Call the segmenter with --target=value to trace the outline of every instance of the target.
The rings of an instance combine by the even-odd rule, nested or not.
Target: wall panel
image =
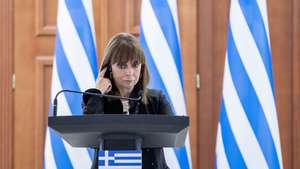
[[[13,91],[12,86],[13,64],[13,2],[9,0],[2,0],[0,3],[0,169],[9,169],[13,167],[13,120]]]

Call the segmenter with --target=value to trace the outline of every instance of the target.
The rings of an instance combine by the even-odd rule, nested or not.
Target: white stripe
[[[218,123],[217,139],[216,146],[216,152],[217,158],[216,156],[217,169],[230,169],[228,161],[226,155],[225,151],[224,146],[222,135],[222,129],[220,123]]]
[[[117,153],[113,155],[116,157],[140,157],[143,155],[140,153]]]
[[[68,154],[72,163],[74,169],[76,169],[89,168],[92,164],[91,159],[90,159],[86,148],[75,148],[73,147],[67,142],[63,139],[62,139],[67,152],[68,152]]]
[[[142,6],[142,24],[145,35],[145,40],[148,45],[152,55],[155,63],[161,76],[174,107],[175,111],[177,115],[186,115],[185,104],[182,88],[177,71],[174,60],[165,39],[161,31],[158,23],[152,10],[150,5],[151,5],[149,1],[143,1]]]
[[[180,38],[179,25],[178,21],[177,6],[177,0],[167,0],[168,3],[172,14],[173,19],[175,23],[175,25],[177,36],[179,47],[180,45]]]
[[[237,143],[243,157],[248,168],[267,169],[268,167],[262,152],[251,127],[240,101],[235,89],[230,72],[227,57],[226,55],[225,67],[224,78],[223,91],[224,103],[227,114],[228,120],[230,124],[233,134],[234,132],[235,139]]]
[[[45,169],[55,169],[57,168],[56,165],[52,149],[51,144],[50,132],[48,126],[46,132],[45,153],[44,152],[45,157]]]
[[[114,157],[110,157],[100,156],[97,158],[100,160],[114,160]]]
[[[71,147],[68,143],[63,140],[64,145],[74,168],[76,169],[87,168],[91,166],[91,161],[88,154],[87,149],[83,148],[75,148]],[[53,71],[52,87],[52,91],[51,95],[52,99],[53,100],[56,93],[62,89],[61,86],[61,84],[58,78],[58,74],[56,66],[56,62],[54,62]],[[56,112],[62,112],[61,116],[62,115],[65,115],[70,116],[71,114],[71,112],[66,100],[65,96],[63,94],[63,96],[59,98],[58,111]]]
[[[75,29],[65,3],[63,0],[58,1],[60,2],[59,6],[61,7],[59,12],[57,27],[58,25],[58,32],[61,38],[62,45],[66,56],[71,68],[74,75],[79,86],[81,91],[83,91],[94,86],[95,82],[95,81],[92,70],[90,66],[89,61],[79,37]]]
[[[241,59],[253,86],[260,102],[263,110],[274,141],[279,161],[281,161],[281,153],[279,132],[277,116],[276,110],[273,93],[269,82],[267,73],[266,73],[264,65],[259,52],[251,35],[250,31],[244,18],[241,10],[236,0],[232,4],[230,19],[230,25],[231,23],[233,37],[238,51],[240,55]]]
[[[108,160],[110,159],[106,158],[104,162],[104,165],[107,166],[108,166]],[[105,157],[108,157],[109,156],[109,152],[107,151],[103,152],[105,153]]]
[[[265,30],[267,35],[269,47],[270,50],[271,48],[270,44],[269,29],[268,21],[267,12],[267,5],[265,0],[258,0],[255,2],[257,2],[260,12],[261,13],[264,24],[266,30]],[[270,51],[271,53],[271,50]]]
[[[170,169],[180,169],[180,167],[175,153],[173,148],[163,148],[165,157],[165,160],[167,164]]]
[[[187,136],[185,142],[185,147],[187,152],[188,160],[190,168],[190,169],[194,168],[192,166],[191,154],[190,147],[190,136],[189,138],[190,134],[188,130]]]
[[[123,159],[122,160],[120,159],[116,160],[113,161],[116,163],[138,163],[142,164],[142,160],[137,160],[127,159],[129,160],[125,159],[127,160]]]
[[[97,46],[96,44],[95,33],[95,29],[93,15],[93,10],[92,1],[90,0],[82,0],[83,5],[86,13],[87,14],[91,29],[93,37],[95,47]]]
[[[99,169],[142,169],[142,166],[125,166],[127,167],[121,166],[100,166],[99,164]]]

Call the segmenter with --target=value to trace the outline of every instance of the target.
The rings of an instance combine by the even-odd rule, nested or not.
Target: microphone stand
[[[53,116],[57,116],[57,98],[59,94],[66,92],[73,93],[84,94],[91,95],[95,96],[108,98],[115,99],[121,99],[135,101],[139,101],[141,100],[141,96],[137,98],[133,98],[118,96],[102,94],[98,93],[84,92],[72,90],[65,89],[60,91],[56,94],[56,95],[53,102]]]
[[[137,98],[131,98],[119,96],[109,95],[97,93],[85,92],[78,91],[65,89],[58,92],[55,97],[53,103],[53,116],[57,116],[57,99],[58,95],[64,92],[74,93],[83,94],[91,95],[101,97],[103,97],[115,99],[122,99],[126,100],[137,101],[138,107],[139,105],[139,101],[141,100],[141,96]],[[91,169],[98,169],[98,164],[99,148],[94,148],[95,151],[93,160],[92,164]],[[137,114],[138,109],[136,109],[135,114]]]

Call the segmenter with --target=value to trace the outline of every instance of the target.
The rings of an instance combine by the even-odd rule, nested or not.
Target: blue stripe
[[[232,79],[240,100],[253,130],[263,153],[266,160],[268,164],[269,168],[276,169],[280,168],[279,162],[276,151],[275,146],[274,140],[272,138],[271,132],[268,125],[266,118],[261,105],[258,99],[255,91],[250,80],[241,60],[240,61],[240,56],[237,50],[232,36],[231,27],[229,27],[228,38],[228,59],[231,75],[232,73]]]
[[[113,151],[109,151],[109,156],[111,156],[115,154],[125,154],[123,153],[130,154],[139,154],[137,153],[141,154],[143,152],[140,150],[111,150]]]
[[[152,58],[151,52],[150,51],[145,40],[144,33],[142,25],[141,28],[140,40],[146,56],[146,60],[148,65],[150,74],[151,76],[149,86],[150,88],[154,88],[162,90],[162,91],[166,96],[168,99],[169,101],[170,99],[170,97],[162,80],[161,76],[157,70],[157,68]],[[182,169],[189,168],[190,168],[188,159],[187,155],[188,156],[186,149],[186,147],[185,146],[174,150],[178,161],[180,166]],[[170,103],[172,108],[174,113],[175,113],[173,104],[176,104],[171,102]]]
[[[185,146],[181,146],[183,147],[174,148],[175,153],[178,161],[180,165],[180,169],[188,169],[190,168],[188,159],[186,147]]]
[[[99,166],[104,166],[105,164],[105,160],[99,160],[98,163]]]
[[[59,31],[57,32],[56,43],[56,59],[57,67],[58,77],[63,89],[75,90],[80,91],[80,89],[75,78],[67,59],[64,52],[61,42]],[[73,115],[78,115],[82,114],[81,110],[82,96],[78,94],[70,93],[64,93],[65,96],[70,109]]]
[[[216,155],[217,160],[215,160],[214,163],[214,169],[218,169],[217,161],[218,160],[218,156]]]
[[[90,160],[93,160],[94,154],[94,149],[88,148],[87,147],[88,154],[90,158]]]
[[[182,77],[183,77],[182,71],[181,58],[181,54],[178,36],[177,35],[175,23],[169,6],[167,1],[165,0],[150,0],[154,12],[159,23],[161,29],[167,42],[175,62],[180,79],[181,85],[182,90],[183,88],[183,81]]]
[[[265,66],[267,74],[268,74],[269,81],[271,85],[274,94],[274,89],[272,73],[271,60],[270,48],[268,42],[267,34],[265,26],[263,21],[262,16],[256,1],[250,0],[239,0],[239,2],[240,6],[245,18],[252,35],[257,46]]]
[[[98,71],[97,60],[96,54],[95,43],[93,37],[91,26],[89,22],[88,17],[85,10],[81,0],[65,0],[66,4],[67,7],[75,27],[84,48],[90,64],[92,71],[93,71],[94,79],[96,79]]]
[[[230,168],[237,169],[247,169],[246,165],[243,158],[233,133],[228,119],[226,109],[224,104],[224,100],[222,99],[221,105],[220,120],[220,124],[222,131],[222,136],[225,153],[229,164]]]
[[[60,137],[55,133],[54,132],[51,128],[49,128],[51,143],[52,148],[54,157],[55,159],[56,165],[58,169],[73,169],[73,167],[71,163],[69,158],[62,141]]]
[[[121,162],[123,163],[118,163],[113,160],[109,160],[108,162],[109,166],[142,166],[142,165],[141,161],[140,163],[133,163],[129,162],[125,163]]]
[[[101,157],[105,156],[105,151],[103,151],[99,150],[99,155],[98,153],[99,157]]]
[[[134,157],[129,156],[125,157],[119,157],[115,156],[115,160],[141,160],[142,158],[141,154],[140,156]]]

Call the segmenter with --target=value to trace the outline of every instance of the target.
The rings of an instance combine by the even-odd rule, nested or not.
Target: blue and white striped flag
[[[177,4],[176,0],[142,0],[141,15],[141,27],[140,40],[145,52],[147,62],[149,66],[150,76],[150,87],[153,88],[161,89],[168,98],[176,115],[187,115],[184,94],[181,59],[180,42],[177,11]],[[172,148],[164,148],[167,163],[171,169],[188,169],[192,168],[191,166],[189,142],[189,138],[187,138],[186,143],[184,147],[174,149]]]
[[[267,14],[267,5],[265,0],[250,1],[248,0],[231,0],[230,15],[228,30],[227,47],[223,85],[223,90],[220,117],[218,127],[216,149],[216,168],[221,169],[242,169],[246,168],[253,169],[283,169],[277,114],[275,104],[271,62],[270,41]]]
[[[138,150],[134,151],[131,150],[127,151],[121,150],[123,151],[100,151],[99,154],[99,169],[141,169],[142,163],[142,151]]]
[[[58,4],[57,29],[55,55],[53,65],[51,100],[52,101],[57,92],[63,89],[68,89],[82,91],[95,86],[95,80],[98,72],[96,55],[94,25],[93,19],[92,4],[92,0],[59,0]],[[88,168],[91,166],[92,156],[86,148],[74,148],[72,147],[49,128],[47,128],[46,136],[44,168],[47,169],[77,169]],[[81,95],[76,96],[69,93],[66,93],[58,98],[58,115],[78,115],[82,113],[81,104]],[[51,115],[52,102],[51,101],[49,115]]]

